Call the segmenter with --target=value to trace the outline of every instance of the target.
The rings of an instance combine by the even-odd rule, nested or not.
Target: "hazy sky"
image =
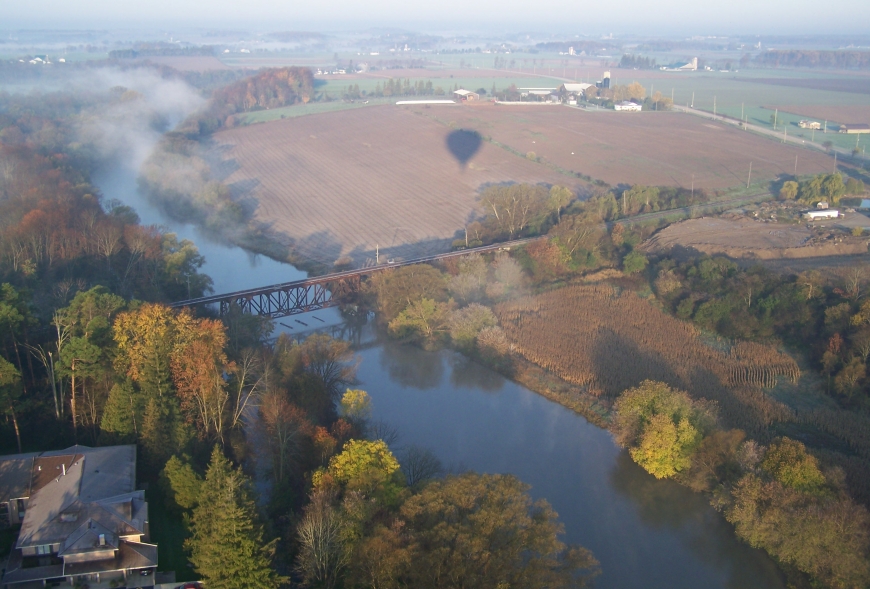
[[[298,0],[41,0],[37,3],[0,0],[0,28],[76,28],[84,26],[194,26],[255,27],[268,30],[335,30],[378,25],[404,26],[422,30],[454,27],[469,30],[546,30],[595,34],[607,32],[701,34],[755,33],[767,34],[790,33],[867,33],[870,20],[870,0],[725,0],[718,2],[700,0],[502,0],[498,1],[440,0],[341,0],[305,2]]]

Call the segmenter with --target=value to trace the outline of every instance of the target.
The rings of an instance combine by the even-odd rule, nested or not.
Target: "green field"
[[[318,102],[288,106],[284,107],[247,113],[241,117],[242,124],[260,123],[280,119],[297,117],[301,116],[359,108],[381,104],[387,104],[396,101],[392,99],[370,99],[366,105],[364,100],[359,100],[352,102],[337,100],[329,102]]]

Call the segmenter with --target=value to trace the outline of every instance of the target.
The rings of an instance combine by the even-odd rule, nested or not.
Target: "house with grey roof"
[[[148,522],[148,505],[142,490],[136,490],[136,447],[132,445],[95,448],[77,445],[60,451],[0,457],[0,511],[5,503],[5,516],[10,524],[22,524],[18,538],[10,554],[1,583],[9,589],[26,589],[50,586],[82,585],[101,586],[152,587],[157,563],[157,546],[151,543]]]

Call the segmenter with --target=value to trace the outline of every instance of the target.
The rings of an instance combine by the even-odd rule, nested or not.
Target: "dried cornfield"
[[[796,382],[801,372],[793,359],[769,346],[753,343],[738,343],[727,353],[704,344],[694,326],[671,317],[633,293],[618,294],[611,286],[573,286],[500,304],[494,309],[501,325],[517,351],[530,361],[556,374],[568,382],[586,387],[594,395],[612,397],[646,379],[659,380],[688,391],[694,396],[717,400],[725,425],[744,428],[751,435],[761,435],[772,422],[794,420],[794,414],[789,408],[765,394],[760,388],[774,386],[777,377],[786,377]]]

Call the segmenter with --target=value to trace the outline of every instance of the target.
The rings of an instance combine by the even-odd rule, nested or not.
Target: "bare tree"
[[[444,470],[442,463],[433,452],[426,448],[414,445],[411,445],[401,453],[400,460],[401,469],[405,476],[408,487],[414,489],[418,488],[423,484],[443,474]]]
[[[321,490],[314,492],[301,520],[297,528],[297,535],[300,547],[297,563],[297,569],[308,584],[321,586],[327,589],[334,589],[350,562],[351,558],[346,532],[347,524],[341,514],[340,510],[333,505],[335,498],[334,493]]]

